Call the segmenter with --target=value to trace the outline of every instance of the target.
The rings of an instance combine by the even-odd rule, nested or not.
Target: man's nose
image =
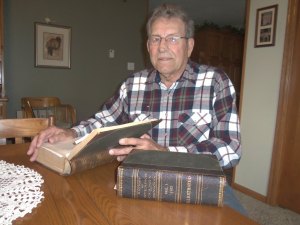
[[[159,45],[159,49],[167,49],[168,47],[168,46],[167,42],[165,38],[161,38]]]

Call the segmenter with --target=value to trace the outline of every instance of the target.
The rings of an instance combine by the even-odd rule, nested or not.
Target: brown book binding
[[[219,206],[223,206],[223,201],[224,187],[226,183],[226,179],[222,169],[215,155],[210,155],[172,152],[150,151],[140,150],[131,153],[118,168],[117,181],[117,190],[118,196],[122,197],[182,203],[195,204],[203,204]]]
[[[99,151],[94,154],[87,154],[80,157],[76,157],[72,159],[70,163],[71,165],[71,171],[70,175],[75,173],[83,171],[87,169],[91,169],[104,164],[112,162],[117,159],[115,158],[117,157],[109,155],[108,150],[106,151]]]

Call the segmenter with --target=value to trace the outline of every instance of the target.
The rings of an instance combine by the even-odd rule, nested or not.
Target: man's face
[[[162,80],[175,81],[180,77],[187,64],[188,58],[191,54],[194,44],[194,39],[190,38],[190,39],[181,38],[176,41],[176,43],[167,43],[165,37],[185,37],[185,28],[184,24],[180,19],[176,18],[167,19],[163,18],[159,18],[152,24],[151,29],[151,36],[160,37],[164,38],[158,43],[154,44],[148,38],[147,44],[147,48],[149,53],[152,64],[161,74]]]

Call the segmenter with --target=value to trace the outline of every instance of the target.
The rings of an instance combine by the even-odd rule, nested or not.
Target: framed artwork
[[[71,68],[70,58],[71,38],[71,27],[35,22],[35,67],[43,67],[64,68]]]
[[[257,9],[256,20],[255,42],[255,47],[260,47],[273,46],[275,45],[275,41],[276,25],[277,15],[278,5],[274,5],[266,7]]]

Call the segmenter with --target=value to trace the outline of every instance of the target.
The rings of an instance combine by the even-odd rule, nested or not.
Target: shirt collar
[[[196,83],[196,73],[194,72],[197,72],[195,67],[194,67],[192,62],[190,61],[189,60],[184,71],[180,78],[176,81],[178,82],[182,82],[187,80],[188,81],[194,83]],[[151,81],[155,82],[159,84],[161,81],[160,73],[155,69],[153,69],[149,74],[149,81]]]

